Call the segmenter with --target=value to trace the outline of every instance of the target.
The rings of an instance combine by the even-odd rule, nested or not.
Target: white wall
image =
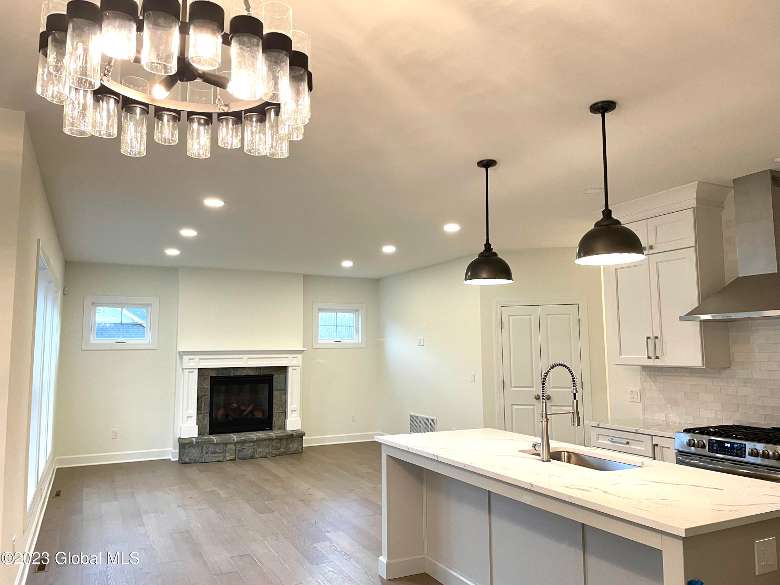
[[[591,408],[594,417],[601,419],[607,416],[607,384],[606,380],[601,272],[598,268],[578,266],[574,263],[575,250],[567,248],[550,248],[502,252],[501,256],[510,264],[515,282],[511,285],[488,287],[480,287],[481,299],[482,340],[485,422],[487,426],[504,426],[496,421],[496,354],[500,349],[498,344],[497,317],[499,303],[533,304],[563,304],[578,303],[581,308],[581,315],[588,315],[581,325],[581,334],[589,340],[587,346],[589,360],[582,363],[584,373],[590,375]]]
[[[478,288],[463,285],[463,276],[468,260],[459,260],[382,279],[380,285],[381,334],[384,339],[384,356],[381,374],[385,385],[385,401],[382,407],[382,431],[395,433],[408,431],[408,416],[410,412],[438,417],[439,429],[482,427],[483,421],[481,354],[480,292]],[[421,347],[417,345],[419,337],[423,337],[425,345]]]
[[[179,350],[296,349],[304,347],[303,336],[303,275],[297,274],[251,271],[204,269],[180,269],[179,274]]]
[[[15,550],[23,550],[33,531],[35,518],[42,504],[42,499],[36,499],[31,510],[27,512],[26,479],[30,408],[32,358],[38,240],[47,254],[52,272],[61,280],[64,270],[62,253],[30,137],[25,127],[23,113],[0,110],[0,202],[0,300],[0,432],[0,502],[2,530],[0,550],[12,551],[11,538],[16,538]],[[19,567],[3,566],[0,570],[0,583],[12,582]],[[46,487],[43,483],[39,488],[39,493]]]
[[[68,262],[66,268],[65,284],[68,292],[64,299],[56,432],[57,457],[67,457],[122,452],[135,452],[170,449],[175,385],[178,288],[178,274],[174,269]],[[83,306],[85,297],[94,295],[158,297],[159,301],[158,350],[110,350],[82,351]],[[118,439],[111,439],[114,428],[118,433]]]
[[[382,399],[381,379],[379,375],[381,348],[379,337],[379,282],[374,279],[363,279],[305,276],[303,282],[304,346],[308,348],[303,357],[302,416],[307,443],[318,443],[339,440],[352,440],[369,437],[380,430],[379,416]],[[313,312],[315,303],[343,303],[365,305],[364,337],[365,347],[340,347],[325,349],[313,349],[315,317]]]

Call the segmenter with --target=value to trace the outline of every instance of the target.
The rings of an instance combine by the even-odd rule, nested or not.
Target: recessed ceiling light
[[[164,250],[164,253],[168,256],[174,257],[178,256],[182,253],[179,249],[173,248],[168,248]]]
[[[396,246],[391,244],[387,244],[382,246],[382,251],[383,253],[388,255],[395,254],[397,250]]]
[[[455,223],[448,223],[443,226],[444,231],[448,233],[456,233],[460,231],[461,230],[461,226],[459,224]]]
[[[188,238],[193,238],[198,236],[198,233],[196,229],[190,228],[185,227],[179,230],[179,234],[183,237]]]
[[[354,262],[351,260],[344,260],[341,262],[341,266],[344,268],[348,269],[353,267],[354,266]]]
[[[207,207],[212,208],[222,208],[225,204],[223,200],[219,198],[215,197],[208,197],[203,200],[203,204]]]

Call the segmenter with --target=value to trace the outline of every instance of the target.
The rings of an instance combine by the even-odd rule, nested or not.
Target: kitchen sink
[[[563,450],[556,450],[551,452],[550,456],[552,460],[601,471],[613,471],[637,468],[639,466],[593,456],[587,455],[581,453]]]

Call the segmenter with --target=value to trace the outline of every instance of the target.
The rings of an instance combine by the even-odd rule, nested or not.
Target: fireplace
[[[273,428],[273,375],[237,375],[233,376],[210,376],[209,428],[211,434],[223,434],[270,430]]]

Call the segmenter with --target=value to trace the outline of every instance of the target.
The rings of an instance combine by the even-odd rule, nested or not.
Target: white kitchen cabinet
[[[671,463],[676,463],[675,440],[668,437],[664,437],[652,436],[653,446],[653,459]]]
[[[676,455],[674,443],[674,439],[667,436],[653,435],[651,430],[642,429],[630,430],[623,428],[613,428],[608,424],[601,423],[590,426],[590,446],[626,453],[670,463],[676,463]]]
[[[727,367],[731,364],[727,325],[719,323],[683,322],[678,318],[699,304],[702,297],[715,291],[723,285],[723,255],[721,221],[722,197],[727,188],[697,183],[670,191],[638,199],[616,207],[615,216],[630,220],[625,223],[637,232],[646,250],[647,259],[639,263],[604,268],[603,277],[608,356],[615,365],[685,367]]]

